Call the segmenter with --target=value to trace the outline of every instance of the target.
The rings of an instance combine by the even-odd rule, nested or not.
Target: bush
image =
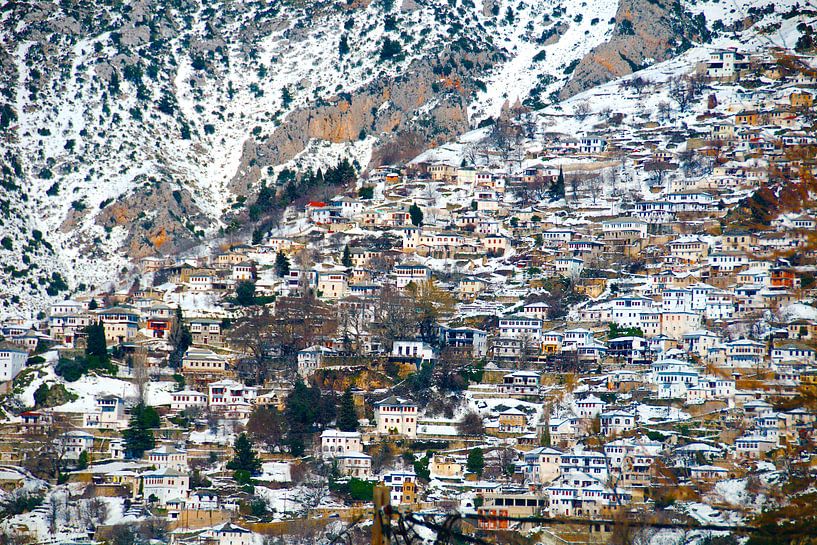
[[[252,479],[251,474],[249,471],[241,469],[234,471],[233,476],[234,479],[238,484],[243,485],[251,484]]]
[[[60,359],[55,367],[55,373],[60,376],[68,382],[74,382],[87,372],[87,364],[84,359],[77,358],[73,359],[61,358]]]
[[[398,41],[385,38],[382,47],[380,54],[380,60],[399,60],[403,55],[402,46]]]
[[[373,497],[373,490],[375,483],[371,481],[367,481],[355,478],[351,478],[348,482],[330,482],[330,489],[337,493],[349,496],[353,501],[372,501]]]
[[[0,506],[0,512],[7,516],[18,515],[32,510],[41,505],[44,499],[42,495],[23,489],[18,489],[6,497]]]
[[[0,241],[0,246],[9,251],[13,250],[13,245],[12,240],[10,237],[6,236],[7,237],[3,237]]]

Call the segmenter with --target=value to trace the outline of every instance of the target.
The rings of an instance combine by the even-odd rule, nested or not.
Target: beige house
[[[436,479],[462,479],[465,471],[465,465],[454,457],[449,455],[439,454],[435,454],[429,464],[429,469],[431,478]]]

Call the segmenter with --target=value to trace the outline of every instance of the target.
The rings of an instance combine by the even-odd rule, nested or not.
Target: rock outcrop
[[[638,70],[649,64],[665,60],[673,56],[681,48],[686,16],[677,0],[621,0],[615,17],[616,23],[613,36],[606,42],[595,48],[579,62],[570,80],[560,93],[560,98],[567,98],[584,90]]]

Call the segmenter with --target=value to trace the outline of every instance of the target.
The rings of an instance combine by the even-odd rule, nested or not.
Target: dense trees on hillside
[[[291,204],[298,202],[304,204],[310,200],[325,198],[326,193],[331,193],[337,188],[347,186],[355,182],[357,176],[356,168],[345,158],[336,165],[325,170],[318,169],[317,171],[308,170],[299,173],[289,169],[284,169],[279,172],[273,184],[262,183],[255,201],[247,209],[248,218],[252,222],[259,222],[253,233],[252,239],[256,243],[260,243],[265,235],[276,225],[284,209]]]

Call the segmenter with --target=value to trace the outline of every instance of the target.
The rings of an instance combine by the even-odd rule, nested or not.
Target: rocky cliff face
[[[578,63],[571,79],[560,92],[560,97],[567,98],[588,88],[634,72],[652,64],[666,60],[681,52],[690,39],[701,39],[700,32],[707,29],[696,28],[694,18],[684,8],[678,0],[621,0],[614,18],[615,26],[610,39],[596,47]]]
[[[473,91],[473,76],[488,64],[487,54],[449,54],[445,57],[437,59],[431,67],[426,59],[413,62],[404,73],[379,79],[358,90],[329,98],[325,104],[303,107],[293,112],[265,139],[259,142],[254,139],[245,143],[241,164],[252,163],[261,167],[278,165],[290,161],[303,152],[311,140],[322,140],[337,144],[359,141],[372,134],[380,140],[375,148],[405,139],[409,148],[418,138],[426,145],[433,145],[449,140],[469,129],[467,105],[468,97]],[[240,193],[250,192],[260,175],[259,169],[240,169],[230,184],[233,190]],[[376,166],[385,158],[382,150],[376,149],[371,166]],[[446,64],[457,68],[443,78],[438,74]]]

